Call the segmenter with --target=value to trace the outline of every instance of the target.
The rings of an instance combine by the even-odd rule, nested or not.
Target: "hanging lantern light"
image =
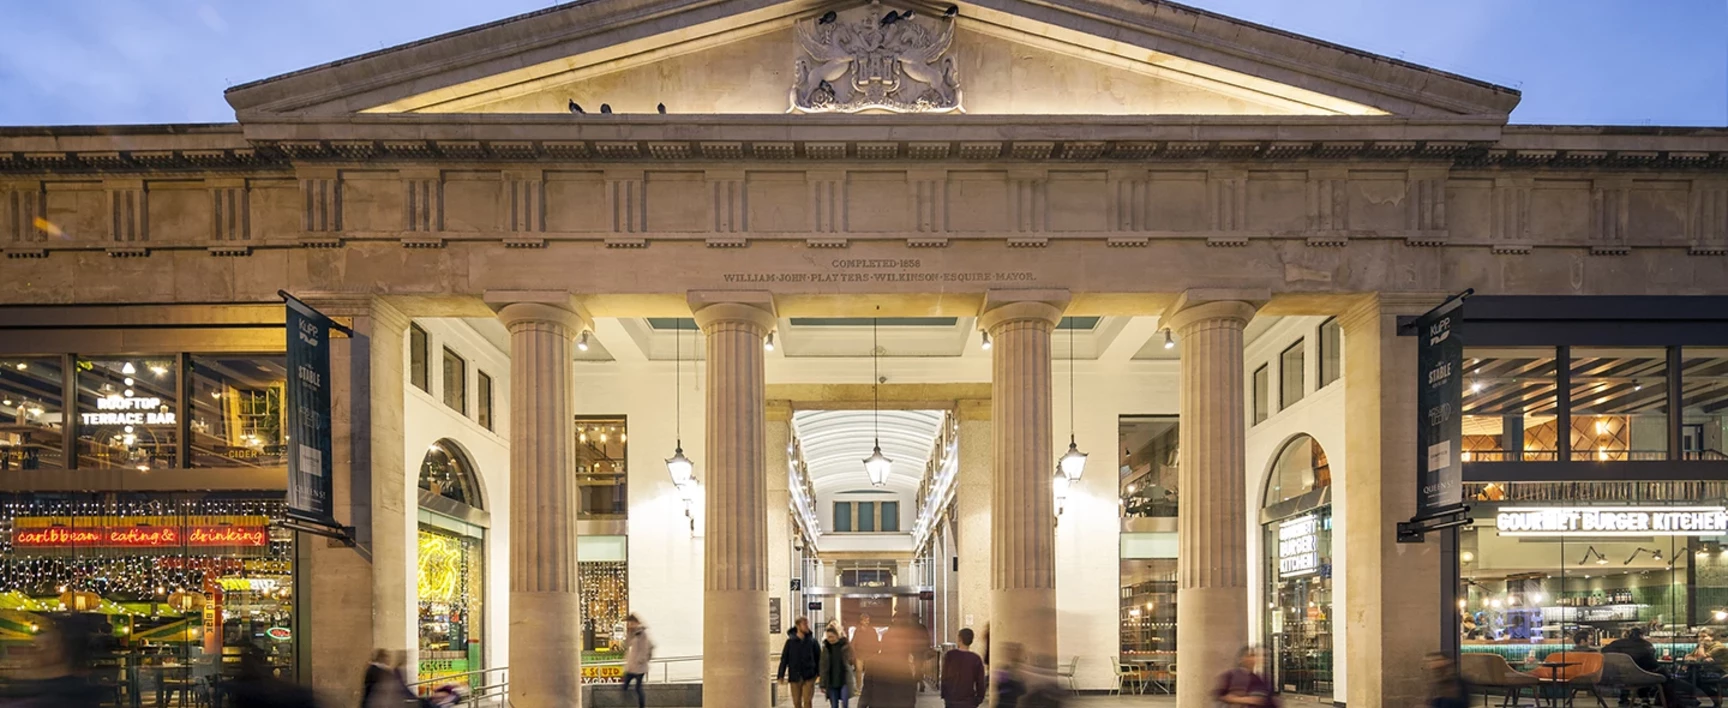
[[[102,598],[94,592],[83,590],[61,592],[58,599],[62,607],[69,611],[76,612],[93,612],[97,610],[102,602]]]
[[[665,459],[667,469],[673,483],[688,504],[692,497],[685,488],[694,486],[694,464],[683,452],[681,442],[681,351],[682,329],[674,330],[675,338],[675,425],[676,433],[675,454],[670,458]]]
[[[1071,442],[1067,451],[1059,460],[1059,466],[1064,476],[1071,482],[1079,481],[1082,475],[1088,455],[1079,450],[1073,436],[1071,434]]]
[[[1075,354],[1074,333],[1076,321],[1070,318],[1068,328],[1069,336],[1068,359],[1070,374],[1070,418],[1071,442],[1067,452],[1058,459],[1058,467],[1061,474],[1066,477],[1068,482],[1079,482],[1084,470],[1087,454],[1078,450],[1075,432],[1076,403],[1074,352]]]
[[[874,438],[872,455],[862,461],[871,484],[876,487],[884,487],[892,470],[892,460],[883,454],[879,442],[880,435],[879,422],[880,407],[879,402],[879,390],[882,379],[879,374],[878,318],[873,316],[872,321],[873,408],[873,424]],[[877,306],[878,313],[881,306]]]
[[[892,468],[892,460],[884,456],[878,442],[873,449],[872,455],[862,461],[872,485],[878,487],[884,487]]]

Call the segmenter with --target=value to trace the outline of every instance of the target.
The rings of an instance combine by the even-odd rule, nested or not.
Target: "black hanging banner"
[[[332,485],[333,473],[333,455],[331,421],[330,358],[329,334],[333,329],[352,335],[350,330],[285,292],[279,292],[287,304],[286,327],[286,347],[289,382],[287,387],[288,451],[287,514],[293,519],[334,529],[339,527],[334,517]]]
[[[1464,297],[1460,296],[1451,299],[1417,319],[1419,381],[1418,386],[1417,458],[1418,462],[1417,519],[1456,512],[1463,503],[1461,446],[1462,442],[1463,351],[1462,326]]]

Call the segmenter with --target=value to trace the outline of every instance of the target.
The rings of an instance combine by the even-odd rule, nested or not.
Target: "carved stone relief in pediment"
[[[952,9],[946,16],[926,17],[874,3],[843,11],[833,11],[799,22],[794,33],[799,46],[788,112],[818,113],[823,112],[855,113],[873,109],[899,113],[964,111],[956,62],[949,54],[956,32]]]

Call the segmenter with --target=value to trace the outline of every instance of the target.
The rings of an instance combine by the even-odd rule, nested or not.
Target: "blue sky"
[[[234,117],[221,96],[225,87],[549,6],[539,0],[0,0],[0,125],[230,122]],[[1520,89],[1525,97],[1512,118],[1517,123],[1728,126],[1728,0],[1189,0],[1190,5]]]

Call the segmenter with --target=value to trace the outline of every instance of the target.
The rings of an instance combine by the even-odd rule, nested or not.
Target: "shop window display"
[[[628,440],[626,420],[620,416],[599,418],[580,418],[576,421],[577,435],[576,463],[579,495],[579,514],[582,519],[627,519],[627,450]]]
[[[95,681],[154,705],[182,683],[205,681],[232,667],[244,646],[263,647],[281,675],[291,678],[295,672],[293,535],[274,524],[285,513],[280,495],[169,494],[22,494],[5,497],[0,516],[0,651],[28,645],[49,616],[68,613],[88,616],[105,634],[93,660]]]
[[[591,670],[590,663],[621,661],[624,636],[624,619],[628,613],[628,574],[627,561],[621,560],[581,560],[578,565],[578,575],[582,607],[584,683],[611,682],[622,678]]]
[[[1460,532],[1458,606],[1462,651],[1500,653],[1514,666],[1533,671],[1549,654],[1578,645],[1599,647],[1638,629],[1666,659],[1682,657],[1694,651],[1699,631],[1708,628],[1721,635],[1728,623],[1728,505],[1728,484],[1720,482],[1657,482],[1467,484],[1475,525]]]
[[[190,463],[194,467],[286,467],[285,448],[286,409],[285,400],[286,360],[283,356],[190,356],[189,364],[191,374],[190,407]]]
[[[422,681],[449,677],[453,683],[466,683],[465,673],[483,668],[483,595],[485,562],[481,539],[422,526],[418,534],[418,563],[417,574],[419,645],[419,674]]]
[[[76,396],[78,455],[77,466],[89,468],[134,468],[142,471],[179,467],[180,421],[180,364],[177,356],[77,359]]]
[[[64,359],[59,356],[0,360],[0,473],[10,470],[54,469],[64,467],[64,438],[68,419],[64,403]]]

